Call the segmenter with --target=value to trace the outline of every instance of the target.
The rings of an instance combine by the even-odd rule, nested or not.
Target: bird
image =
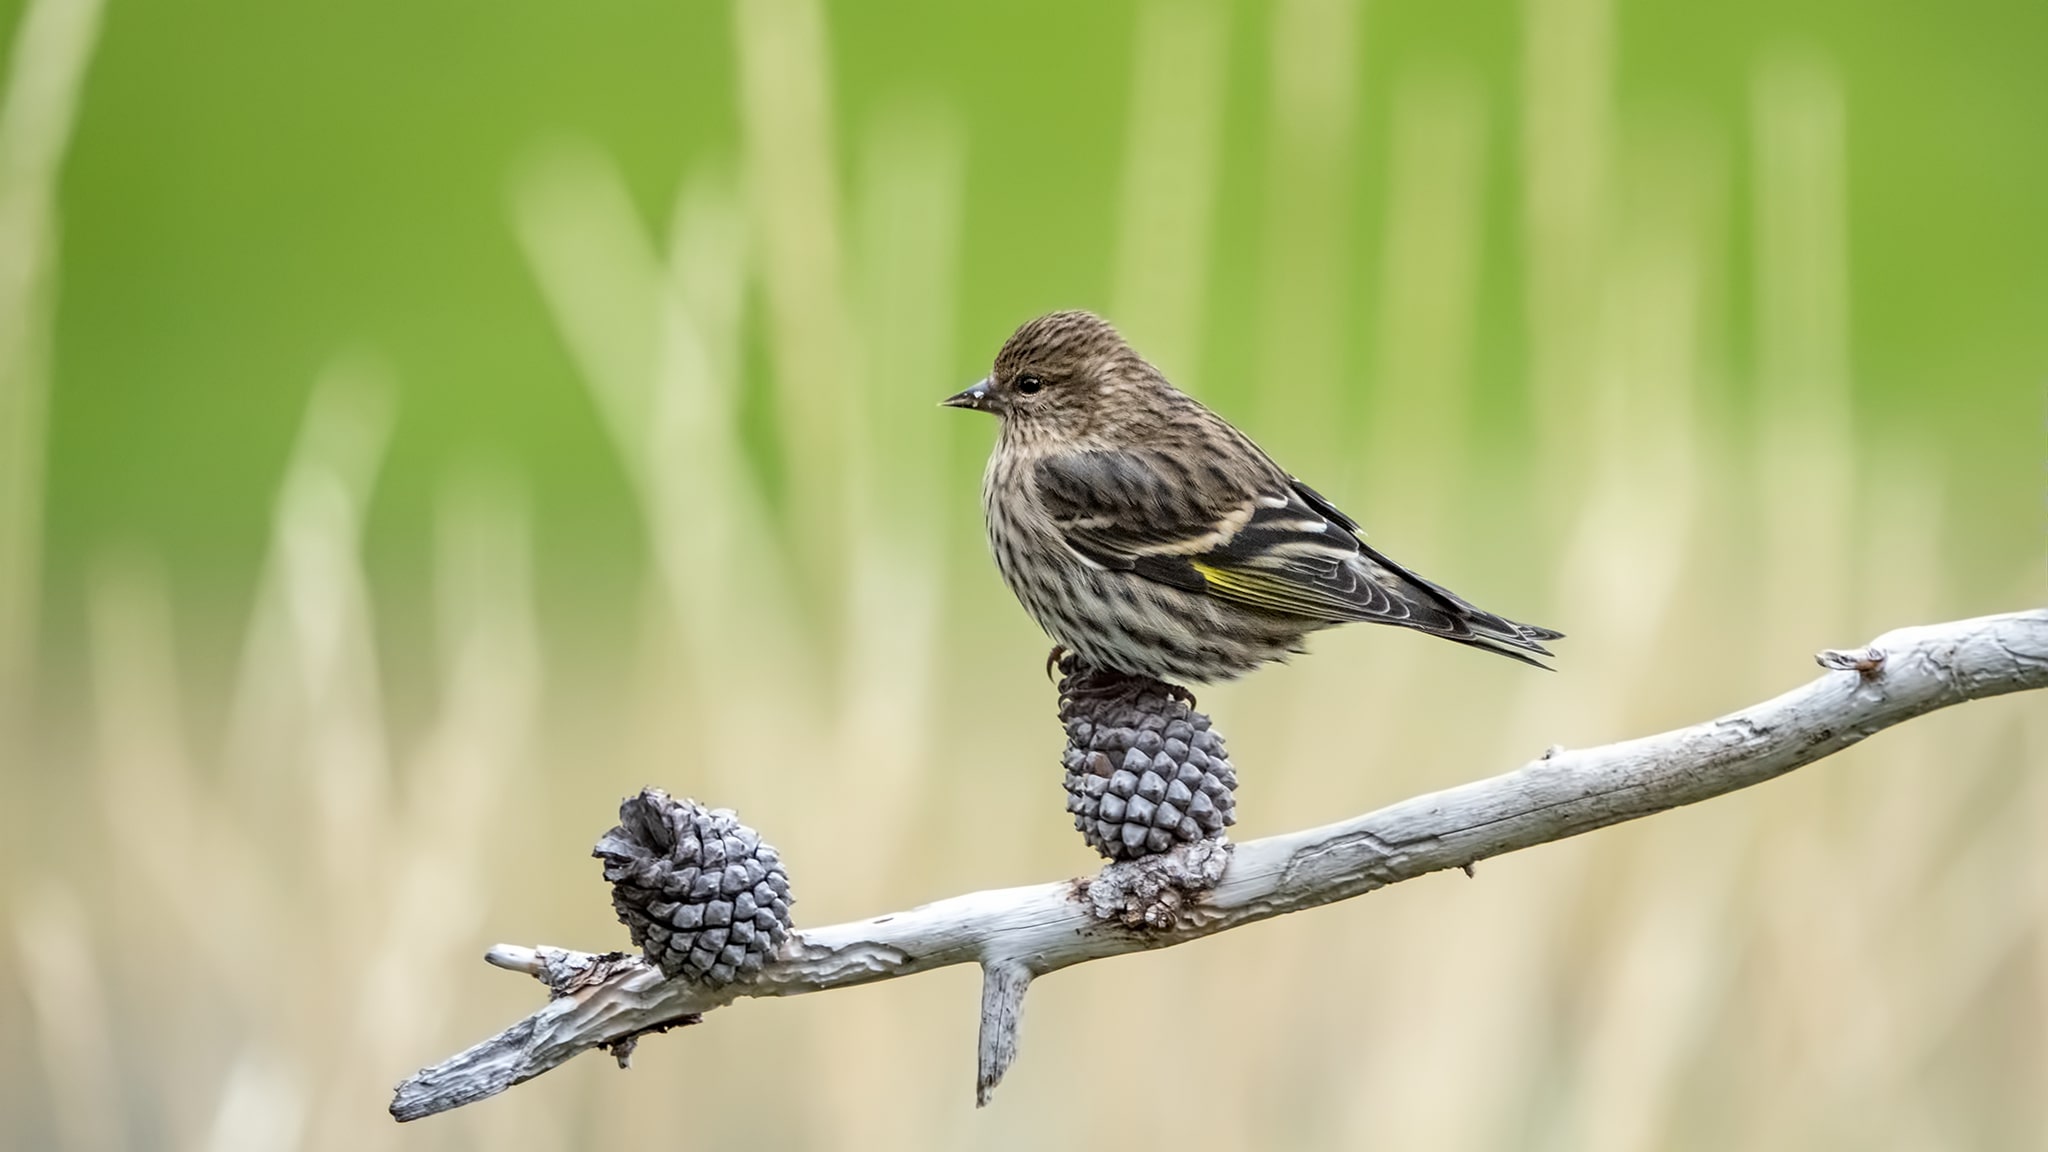
[[[1001,347],[987,376],[941,404],[993,414],[1001,426],[983,477],[982,500],[989,546],[1005,583],[1055,644],[1049,666],[1068,651],[1097,669],[1179,685],[1224,682],[1299,652],[1308,634],[1354,621],[1402,626],[1533,665],[1563,633],[1486,612],[1368,545],[1357,522],[1273,460],[1239,429],[1175,386],[1101,317],[1085,310],[1055,311],[1022,324]]]

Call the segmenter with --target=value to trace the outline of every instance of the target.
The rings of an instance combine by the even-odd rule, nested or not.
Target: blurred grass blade
[[[1577,1031],[1577,1111],[1565,1129],[1580,1132],[1587,1152],[1614,1152],[1670,1146],[1686,1133],[1678,1115],[1688,1088],[1687,1073],[1702,1056],[1722,1015],[1734,976],[1733,952],[1724,942],[1740,921],[1743,872],[1706,863],[1708,857],[1738,851],[1752,836],[1750,810],[1734,806],[1708,810],[1657,837],[1637,837],[1624,881],[1627,893],[1612,918],[1616,930],[1604,941],[1597,968],[1587,981],[1588,1019]]]
[[[1347,0],[1280,0],[1271,11],[1270,96],[1260,286],[1258,381],[1287,381],[1287,387],[1261,386],[1255,392],[1256,433],[1279,455],[1327,490],[1342,490],[1340,439],[1346,402],[1343,380],[1352,283],[1349,270],[1353,185],[1353,130],[1361,49],[1359,6]]]
[[[102,789],[108,801],[110,837],[124,850],[135,853],[134,872],[149,883],[162,885],[153,897],[183,905],[181,894],[197,895],[176,878],[193,876],[200,818],[181,703],[169,598],[161,572],[141,560],[132,557],[102,562],[88,600],[96,746]]]
[[[757,718],[730,698],[744,695],[757,668],[781,666],[779,692],[791,689],[787,668],[811,666],[788,566],[773,531],[775,521],[741,445],[742,330],[749,257],[743,205],[729,176],[715,166],[688,177],[677,191],[665,244],[656,244],[640,226],[616,164],[598,152],[563,147],[542,155],[516,181],[511,195],[519,234],[540,286],[605,420],[605,426],[632,482],[652,552],[647,664],[638,693],[643,742],[664,762],[687,749],[703,774],[672,786],[699,787],[737,770],[757,752]],[[704,701],[704,707],[677,709],[677,698]]]
[[[954,339],[961,274],[961,236],[966,188],[966,138],[957,119],[940,105],[906,100],[890,104],[877,114],[863,135],[853,207],[858,315],[866,346],[865,403],[848,417],[849,433],[866,445],[870,461],[857,518],[912,548],[929,550],[955,502],[942,490],[948,433],[962,424],[933,413],[937,399],[964,384]]]
[[[851,563],[845,573],[847,635],[837,708],[846,763],[861,765],[859,784],[845,789],[845,806],[834,830],[852,856],[869,856],[869,867],[845,869],[838,878],[852,895],[870,897],[918,843],[905,833],[919,810],[915,791],[931,784],[928,756],[946,591],[942,545],[943,433],[959,426],[935,409],[934,398],[947,394],[954,369],[952,327],[965,173],[964,143],[950,118],[928,109],[900,105],[884,113],[865,134],[857,195],[859,302],[871,367],[865,419],[854,421],[870,451],[853,504],[860,532],[849,544]],[[860,852],[859,841],[889,844],[901,850],[876,856]]]
[[[101,560],[90,585],[88,607],[95,771],[106,867],[122,880],[125,932],[154,941],[154,955],[134,957],[148,972],[254,1020],[275,1010],[277,986],[290,977],[275,961],[275,931],[293,902],[288,877],[265,865],[251,838],[252,828],[239,821],[195,763],[167,580],[154,564],[134,555]],[[111,967],[107,978],[118,981],[133,974]]]
[[[1394,83],[1389,146],[1384,165],[1389,186],[1380,235],[1376,384],[1365,420],[1354,426],[1363,461],[1358,511],[1376,542],[1428,574],[1458,571],[1466,557],[1449,555],[1452,544],[1468,542],[1469,444],[1474,434],[1470,349],[1475,336],[1486,223],[1484,212],[1486,128],[1483,96],[1472,73],[1452,64],[1406,70]],[[1361,692],[1399,714],[1439,687],[1432,677],[1417,676],[1406,648],[1378,643],[1365,652],[1361,681],[1338,690]]]
[[[373,896],[378,927],[359,940],[336,940],[360,951],[352,1014],[354,1046],[325,1081],[314,1127],[313,1147],[351,1152],[395,1137],[387,1118],[360,1106],[389,1076],[439,1035],[492,896],[493,837],[508,799],[523,790],[517,773],[531,762],[542,671],[532,596],[532,554],[525,505],[510,483],[486,473],[468,473],[447,482],[437,511],[434,577],[440,679],[437,716],[405,774],[411,788],[384,839],[393,862],[389,890]]]
[[[288,1069],[251,1048],[234,1063],[222,1090],[210,1131],[204,1145],[204,1152],[291,1152],[299,1146],[304,1116],[303,1088]]]
[[[645,495],[652,463],[647,435],[653,403],[651,393],[658,358],[662,269],[658,254],[637,217],[624,182],[610,159],[582,142],[561,142],[536,150],[513,177],[510,195],[514,227],[534,275],[626,468]]]
[[[739,335],[746,257],[736,195],[724,180],[709,175],[692,178],[679,190],[668,244],[659,248],[638,222],[622,177],[610,159],[585,147],[560,146],[538,157],[515,182],[512,195],[518,232],[536,277],[597,405],[642,506],[667,601],[685,631],[685,643],[716,650],[726,637],[733,589],[725,577],[737,556],[756,566],[768,559],[760,538],[747,535],[767,519],[738,446]],[[704,564],[708,556],[726,557],[728,563]]]
[[[659,301],[661,325],[651,420],[642,431],[652,465],[642,494],[656,550],[657,567],[693,678],[692,692],[705,692],[731,672],[733,657],[753,646],[763,657],[792,651],[794,625],[772,606],[785,603],[794,591],[766,500],[740,444],[741,332],[749,261],[743,206],[728,174],[709,170],[686,179],[675,202]],[[718,727],[721,718],[699,712],[695,723]]]
[[[1720,206],[1712,192],[1721,178],[1717,154],[1680,123],[1654,121],[1631,133],[1624,169],[1629,176],[1622,219],[1601,286],[1596,355],[1582,448],[1592,485],[1584,493],[1559,575],[1560,616],[1574,636],[1598,637],[1610,679],[1603,690],[1575,689],[1617,722],[1630,690],[1654,665],[1677,603],[1680,582],[1701,543],[1695,537],[1703,494],[1700,407],[1701,325],[1707,239],[1720,233],[1710,222]]]
[[[734,0],[734,20],[746,203],[752,211],[776,401],[775,421],[785,481],[784,506],[807,510],[791,540],[804,564],[805,583],[815,592],[834,586],[837,561],[850,534],[843,471],[861,446],[847,435],[848,414],[866,393],[847,300],[840,216],[842,203],[832,128],[831,61],[827,50],[824,7],[816,0]]]
[[[1461,69],[1440,68],[1403,74],[1395,88],[1387,172],[1390,185],[1383,231],[1378,333],[1380,367],[1371,418],[1366,427],[1372,465],[1368,491],[1386,496],[1375,500],[1371,530],[1419,558],[1440,554],[1440,540],[1466,477],[1466,446],[1471,433],[1470,368],[1484,240],[1484,164],[1486,136],[1483,96],[1473,75]]]
[[[358,356],[335,360],[316,384],[275,504],[271,542],[247,635],[231,712],[228,753],[231,784],[258,821],[270,820],[280,833],[297,826],[299,812],[312,817],[312,842],[328,881],[342,891],[359,891],[381,858],[379,830],[389,788],[388,751],[370,600],[361,565],[361,539],[371,490],[390,431],[393,384],[380,364]],[[306,842],[287,834],[293,856]]]
[[[1127,337],[1181,386],[1199,391],[1203,330],[1222,139],[1224,98],[1228,88],[1229,12],[1222,0],[1145,0],[1138,9],[1112,291],[1111,316]]]
[[[1759,493],[1769,577],[1759,600],[1763,635],[1804,648],[1823,647],[1848,626],[1841,589],[1847,586],[1846,540],[1855,467],[1850,389],[1845,116],[1839,78],[1827,61],[1787,50],[1759,64],[1752,89],[1755,145],[1755,234]]]
[[[34,649],[40,621],[43,497],[51,331],[60,236],[57,198],[60,173],[72,137],[80,91],[98,40],[102,0],[27,0],[14,30],[5,89],[0,95],[0,801],[17,756],[25,756]]]
[[[1568,516],[1584,476],[1576,451],[1574,422],[1585,406],[1584,384],[1592,375],[1604,244],[1610,139],[1614,117],[1613,80],[1614,0],[1524,0],[1522,7],[1521,191],[1524,257],[1522,295],[1530,410],[1535,421],[1541,473],[1551,497],[1543,519],[1554,526]]]
[[[29,894],[16,914],[13,930],[27,999],[32,1012],[49,1097],[47,1114],[65,1152],[114,1152],[123,1147],[125,1101],[115,1055],[113,1027],[87,914],[75,896],[58,882],[50,879]]]

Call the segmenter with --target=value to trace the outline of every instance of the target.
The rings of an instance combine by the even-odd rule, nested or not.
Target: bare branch
[[[1776,699],[1685,729],[1595,748],[1549,751],[1512,772],[1411,799],[1343,822],[1239,844],[1233,852],[1170,865],[1197,871],[1227,861],[1219,883],[1180,906],[1170,926],[1133,923],[1126,895],[1131,876],[1104,874],[1119,887],[1114,899],[1090,901],[1091,879],[972,893],[905,912],[800,932],[754,981],[713,991],[663,975],[636,958],[500,945],[491,962],[533,974],[557,994],[547,1006],[511,1028],[401,1083],[390,1110],[398,1120],[411,1120],[479,1100],[552,1069],[578,1053],[684,1023],[741,996],[796,995],[908,975],[954,964],[979,963],[986,973],[977,1097],[983,1103],[1013,1056],[1023,995],[1032,978],[1086,961],[1177,944],[1282,914],[1350,898],[1383,886],[1696,802],[1768,780],[1841,750],[1890,725],[1964,701],[2048,686],[2048,608],[1889,632],[1864,649],[1819,655],[1829,673]]]

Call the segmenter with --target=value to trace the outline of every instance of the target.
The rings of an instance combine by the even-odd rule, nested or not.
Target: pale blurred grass
[[[19,737],[33,714],[44,530],[44,479],[50,382],[51,326],[59,267],[59,182],[74,130],[79,95],[99,38],[101,0],[34,0],[22,7],[12,41],[4,90],[0,92],[0,820],[12,808],[8,784],[25,763],[26,742]]]
[[[1766,788],[1170,952],[1084,966],[1034,987],[1021,1061],[986,1112],[970,1108],[975,974],[961,969],[798,1001],[746,1003],[642,1047],[629,1074],[596,1056],[461,1113],[398,1129],[382,1112],[393,1081],[535,1007],[539,989],[477,962],[494,939],[608,948],[623,941],[586,852],[620,795],[646,782],[736,808],[784,850],[809,924],[1093,867],[1061,816],[1041,643],[983,565],[955,570],[976,497],[944,482],[956,440],[980,452],[991,432],[931,408],[987,350],[950,347],[965,203],[965,127],[928,101],[882,106],[835,141],[822,7],[811,0],[747,0],[738,10],[741,155],[694,171],[651,225],[605,152],[575,140],[540,146],[510,180],[508,220],[627,474],[650,543],[636,641],[612,698],[571,694],[539,641],[531,537],[517,483],[484,470],[451,476],[435,522],[432,698],[400,710],[386,696],[361,548],[404,368],[343,356],[319,382],[277,496],[269,546],[234,683],[189,683],[169,579],[145,556],[111,551],[91,592],[91,699],[67,781],[45,787],[65,851],[10,874],[0,1053],[12,1137],[24,1146],[254,1149],[749,1143],[763,1147],[1037,1148],[1047,1146],[1554,1148],[2028,1147],[2042,1142],[2048,891],[2044,709],[2017,699],[1940,714]],[[1773,55],[1756,66],[1748,144],[1678,116],[1617,116],[1604,86],[1612,12],[1602,0],[1540,0],[1522,82],[1531,452],[1478,467],[1475,354],[1492,136],[1480,76],[1446,63],[1395,77],[1377,265],[1354,271],[1341,256],[1358,63],[1346,6],[1299,0],[1274,13],[1265,310],[1256,316],[1264,387],[1231,412],[1367,521],[1387,549],[1489,605],[1570,631],[1554,676],[1379,629],[1325,635],[1312,658],[1204,694],[1244,770],[1242,837],[1290,829],[1513,766],[1549,745],[1613,741],[1747,704],[1815,674],[1807,654],[1897,625],[2040,600],[2041,572],[2014,574],[2010,603],[1958,602],[1936,469],[1909,444],[1860,449],[1853,429],[1843,89],[1824,56]],[[1115,279],[1116,310],[1199,383],[1223,116],[1205,101],[1234,49],[1216,6],[1141,8]],[[1716,403],[1731,360],[1722,263],[1736,194],[1751,197],[1759,341],[1754,422]],[[766,484],[741,450],[748,325],[765,331],[778,471]],[[1378,278],[1376,391],[1342,389],[1348,280]],[[1509,520],[1552,528],[1538,548],[1484,529]],[[1751,149],[1747,192],[1730,192],[1734,149]]]
[[[1266,191],[1260,233],[1257,385],[1235,391],[1250,400],[1245,415],[1277,430],[1268,447],[1303,470],[1326,475],[1352,454],[1346,447],[1346,409],[1342,368],[1351,318],[1342,313],[1352,285],[1350,220],[1355,192],[1352,157],[1360,67],[1359,7],[1344,0],[1281,0],[1272,7],[1269,32],[1270,80],[1262,173]]]

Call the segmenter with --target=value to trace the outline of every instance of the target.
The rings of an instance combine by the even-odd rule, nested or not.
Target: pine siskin
[[[1312,631],[1358,620],[1405,626],[1542,667],[1527,654],[1550,655],[1541,642],[1562,634],[1488,613],[1395,563],[1364,543],[1355,522],[1271,460],[1241,432],[1172,385],[1105,321],[1085,311],[1044,315],[1020,327],[1000,350],[989,376],[943,403],[997,414],[1002,428],[984,477],[983,504],[991,547],[1007,585],[1054,640],[1100,668],[1182,683],[1225,681],[1298,650]]]

